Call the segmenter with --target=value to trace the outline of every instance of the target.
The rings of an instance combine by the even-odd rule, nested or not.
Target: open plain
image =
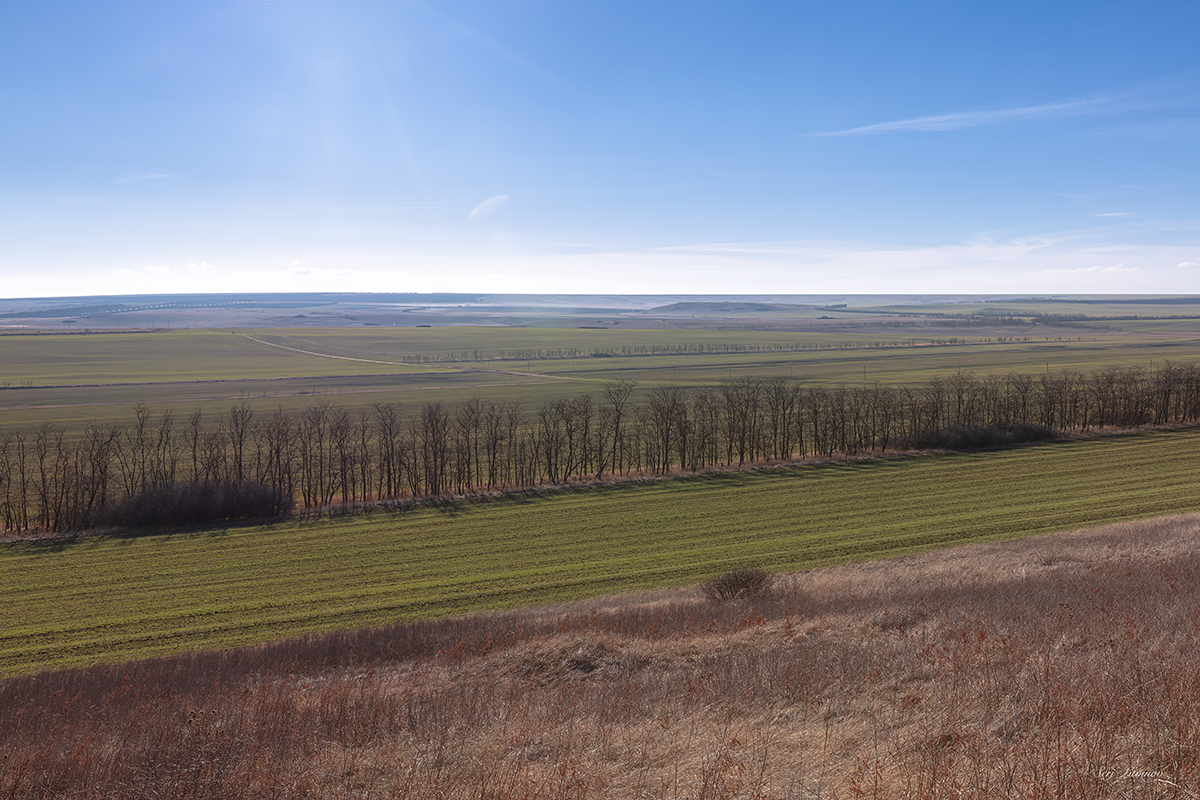
[[[427,320],[404,327],[327,308],[318,325],[295,327],[312,308],[266,322],[243,300],[207,319],[192,301],[183,325],[166,303],[89,312],[128,318],[106,330],[19,316],[0,341],[0,437],[35,479],[39,441],[66,453],[110,430],[122,481],[137,473],[132,453],[154,454],[135,419],[162,435],[191,418],[226,460],[236,420],[306,420],[314,407],[355,420],[394,406],[410,420],[461,420],[472,402],[507,409],[534,449],[545,446],[550,413],[627,386],[646,460],[598,474],[581,468],[479,491],[480,469],[439,490],[380,503],[342,483],[300,519],[52,534],[22,522],[0,546],[0,700],[13,723],[0,739],[0,786],[12,796],[245,796],[444,797],[778,797],[1193,796],[1200,738],[1186,711],[1195,692],[1191,594],[1195,521],[1190,515],[1072,534],[1064,531],[1200,511],[1194,464],[1200,433],[1182,421],[1200,355],[1200,316],[1189,298],[930,303],[876,297],[868,303],[674,302],[576,310],[446,305],[403,312]],[[686,468],[666,443],[655,462],[655,410],[669,397],[735,397],[738,387],[803,386],[809,400],[909,392],[911,414],[942,388],[1010,404],[1014,388],[1041,386],[1047,419],[1074,420],[1060,441],[970,452],[928,451],[859,438],[848,452],[817,442],[818,418],[795,422],[802,449],[741,460],[733,452]],[[718,603],[687,588],[735,567],[787,574],[763,597]],[[1142,408],[1124,431],[1101,422],[1120,408]],[[151,329],[124,324],[150,312],[166,318]],[[198,325],[227,317],[237,329]]]
[[[567,396],[600,392],[605,382],[635,379],[640,394],[667,383],[700,388],[743,377],[785,378],[807,386],[906,386],[959,372],[981,375],[1076,371],[1085,374],[1112,367],[1152,369],[1167,362],[1195,363],[1200,355],[1200,307],[1188,299],[1114,298],[1101,303],[1002,302],[998,301],[896,303],[897,298],[807,297],[790,302],[721,302],[679,298],[542,298],[527,296],[404,296],[391,303],[370,295],[289,301],[298,315],[272,317],[273,327],[262,327],[272,296],[230,296],[223,305],[210,296],[98,305],[86,298],[77,301],[92,314],[59,318],[73,307],[59,297],[48,310],[29,300],[0,302],[0,425],[52,422],[79,431],[89,421],[129,420],[137,403],[172,408],[182,416],[198,408],[211,416],[243,401],[260,413],[303,408],[315,399],[330,399],[355,412],[385,401],[415,406],[432,401],[459,402],[475,396],[532,407]],[[158,312],[157,326],[137,328],[150,305]],[[83,327],[90,318],[116,327]],[[245,327],[210,327],[222,321]]]

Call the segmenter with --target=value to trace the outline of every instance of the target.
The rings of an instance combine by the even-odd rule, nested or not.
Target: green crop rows
[[[592,596],[643,587],[690,584],[734,565],[755,564],[782,571],[916,551],[969,541],[1012,537],[1200,509],[1195,464],[1200,432],[1188,431],[1061,443],[991,453],[940,455],[819,465],[565,491],[536,497],[510,498],[334,519],[125,539],[88,539],[56,544],[17,543],[0,547],[0,675],[260,642],[317,631]]]

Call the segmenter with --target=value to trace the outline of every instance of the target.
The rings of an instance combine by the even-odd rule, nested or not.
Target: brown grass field
[[[756,600],[709,601],[691,587],[544,608],[337,633],[249,648],[12,679],[0,685],[0,797],[51,798],[1190,798],[1200,793],[1200,562],[1200,515],[1193,514],[792,574]]]

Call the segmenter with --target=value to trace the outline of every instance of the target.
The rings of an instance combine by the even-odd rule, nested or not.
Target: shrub
[[[774,584],[775,576],[763,570],[747,568],[738,568],[727,572],[701,585],[701,589],[705,596],[711,600],[726,600],[750,598],[760,596],[769,591]]]
[[[1010,446],[1023,443],[1049,441],[1057,438],[1057,433],[1054,429],[1038,424],[990,425],[959,424],[917,437],[912,444],[919,448],[958,450],[975,450]]]
[[[249,481],[171,483],[150,487],[124,498],[109,507],[105,516],[109,525],[127,528],[151,528],[202,524],[225,521],[286,517],[291,509],[293,500],[286,493],[265,485]]]

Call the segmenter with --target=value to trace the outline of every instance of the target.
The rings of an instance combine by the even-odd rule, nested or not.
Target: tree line
[[[293,500],[296,510],[309,513],[370,503],[511,490],[640,474],[660,474],[797,459],[905,450],[962,441],[1005,441],[986,437],[947,437],[948,430],[1003,431],[1034,428],[1058,433],[1194,422],[1200,419],[1200,367],[1168,363],[1152,372],[1132,367],[981,377],[959,372],[910,387],[807,387],[786,378],[740,378],[710,387],[658,386],[635,398],[636,383],[627,379],[605,383],[598,392],[550,401],[533,408],[477,397],[456,404],[434,401],[408,410],[395,403],[378,403],[361,412],[322,401],[297,412],[256,412],[244,402],[217,416],[138,404],[130,422],[94,422],[75,438],[52,424],[0,430],[0,523],[6,531],[75,531],[105,523],[107,509],[167,486],[257,485]]]

